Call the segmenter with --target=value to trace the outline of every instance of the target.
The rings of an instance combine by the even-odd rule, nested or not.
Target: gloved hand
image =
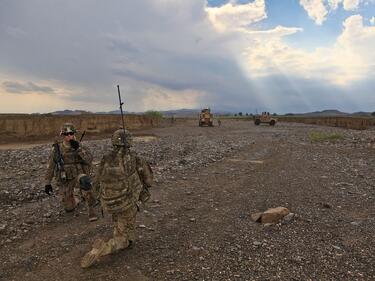
[[[79,148],[79,142],[73,139],[71,141],[70,139],[70,144],[73,149],[76,150]]]
[[[144,204],[150,199],[151,195],[149,189],[145,186],[144,186],[142,191],[141,192],[139,196],[139,201],[140,201]]]
[[[46,186],[45,184],[45,193],[47,193],[48,195],[52,195],[51,194],[53,191],[52,185],[51,184],[47,184]]]

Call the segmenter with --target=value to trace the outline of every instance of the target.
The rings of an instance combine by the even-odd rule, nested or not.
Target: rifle
[[[122,123],[122,127],[124,131],[124,135],[121,140],[124,145],[126,144],[125,139],[125,124],[124,120],[123,109],[122,107],[124,103],[122,102],[121,97],[120,91],[120,87],[121,86],[117,85],[118,93],[120,108]]]
[[[67,178],[66,179],[66,174],[64,168],[64,161],[62,157],[62,152],[61,154],[60,147],[58,141],[54,141],[56,142],[53,144],[54,149],[56,153],[56,163],[57,171],[59,172],[59,176],[60,180],[64,182]]]
[[[82,142],[83,137],[85,136],[86,131],[85,129],[81,136],[79,142]]]

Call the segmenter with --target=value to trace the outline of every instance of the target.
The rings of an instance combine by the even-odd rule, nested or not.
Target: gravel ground
[[[245,121],[224,121],[222,127],[200,128],[193,121],[167,128],[156,128],[142,132],[144,136],[136,137],[134,149],[151,163],[155,174],[155,185],[152,190],[152,199],[141,211],[137,219],[139,238],[134,248],[103,258],[100,264],[88,270],[79,269],[79,259],[90,247],[92,242],[99,237],[109,238],[112,234],[109,215],[93,223],[88,223],[84,207],[80,206],[74,214],[65,214],[61,209],[57,196],[49,197],[43,193],[43,177],[51,144],[22,149],[0,150],[0,280],[7,280],[162,280],[375,280],[374,234],[375,228],[375,141],[374,130],[356,131],[299,124],[278,123],[275,127],[253,125]],[[251,221],[250,214],[278,206],[288,207],[295,215],[291,220],[274,225],[262,225]],[[94,154],[96,164],[111,145],[108,139],[83,142]],[[317,131],[329,134],[336,133],[340,135],[339,140],[312,140],[309,134]]]

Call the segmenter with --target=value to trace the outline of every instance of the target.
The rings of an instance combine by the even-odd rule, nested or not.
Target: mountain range
[[[348,113],[333,109],[329,109],[331,110],[326,110],[310,112],[306,113],[288,113],[284,115],[300,116],[309,117],[316,117],[339,116],[371,116],[372,112],[360,112]],[[179,117],[188,117],[197,116],[201,109],[177,109],[175,110],[158,111],[165,117],[172,117],[170,116]],[[105,112],[92,112],[81,110],[63,110],[59,111],[48,113],[54,115],[71,115],[94,114],[120,114],[120,110],[116,110]],[[231,116],[239,112],[235,112],[226,110],[212,110],[213,115],[224,115]],[[131,112],[125,111],[124,114],[144,114],[148,112]]]

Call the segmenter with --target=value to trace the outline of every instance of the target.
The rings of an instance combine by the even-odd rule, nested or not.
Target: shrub
[[[336,133],[330,133],[319,131],[313,131],[309,133],[309,137],[310,141],[318,142],[327,141],[336,141],[344,138],[342,134]]]
[[[146,111],[145,114],[147,116],[154,118],[163,118],[162,112],[161,114],[159,111],[155,111],[149,110],[150,111]]]

